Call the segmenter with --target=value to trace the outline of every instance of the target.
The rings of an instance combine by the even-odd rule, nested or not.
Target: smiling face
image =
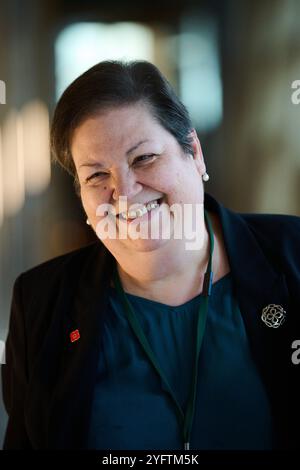
[[[157,209],[142,218],[148,224],[157,224],[161,215],[173,204],[203,203],[203,188],[201,176],[205,170],[200,144],[195,132],[192,133],[194,158],[185,154],[173,135],[158,123],[145,104],[128,105],[103,111],[86,119],[74,132],[71,143],[71,150],[78,176],[82,204],[92,227],[96,230],[97,223],[102,219],[95,213],[99,204],[112,204],[117,214],[125,209],[120,206],[119,196],[127,196],[128,209],[133,204],[141,205],[163,197],[163,204]],[[171,212],[171,239],[132,239],[128,237],[124,239],[102,239],[103,243],[114,255],[119,256],[124,252],[133,254],[137,251],[150,251],[172,243],[173,221]],[[128,222],[117,216],[117,236],[122,224],[128,224]]]

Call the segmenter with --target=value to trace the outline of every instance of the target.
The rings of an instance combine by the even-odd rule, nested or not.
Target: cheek
[[[91,220],[97,220],[101,219],[101,215],[96,215],[98,207],[102,204],[107,204],[111,202],[109,196],[109,194],[105,191],[100,194],[99,188],[87,188],[82,190],[81,195],[81,201],[84,209],[86,213]]]
[[[170,196],[174,202],[182,203],[183,202],[198,202],[202,197],[202,189],[201,180],[197,172],[191,171],[184,171],[177,171],[173,174],[173,178],[169,181],[169,185],[168,187]]]
[[[81,201],[84,209],[87,214],[91,217],[95,217],[96,215],[96,211],[97,207],[101,202],[97,197],[96,199],[96,195],[89,191],[83,190],[81,193]]]
[[[146,177],[141,178],[141,182],[146,186],[155,188],[155,189],[164,193],[168,193],[172,191],[178,184],[177,180],[178,180],[177,172],[172,171],[166,166],[160,166],[159,168],[152,172],[147,173]]]
[[[81,202],[84,210],[88,217],[90,218],[92,217],[94,212],[91,207],[89,202],[86,197],[82,194],[81,195]]]
[[[174,199],[180,194],[183,188],[184,183],[184,179],[181,175],[179,170],[170,172],[167,168],[166,171],[160,172],[151,178],[150,177],[148,182],[144,181],[147,186],[154,188],[158,191],[166,195],[169,200]]]

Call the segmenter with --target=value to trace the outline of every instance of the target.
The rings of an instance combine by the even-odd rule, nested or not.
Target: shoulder
[[[300,217],[291,215],[271,214],[248,214],[240,213],[239,215],[247,225],[253,236],[265,252],[270,254],[271,258],[278,261],[281,268],[284,265],[289,265],[299,270],[300,260],[300,252],[299,248],[300,244]]]
[[[283,214],[261,213],[251,213],[237,212],[225,206],[219,202],[209,194],[205,192],[205,205],[206,209],[211,210],[219,215],[223,227],[228,231],[237,231],[240,236],[249,231],[252,232],[253,236],[262,240],[264,239],[274,243],[282,243],[283,240],[299,241],[300,237],[300,216]]]
[[[270,244],[274,246],[281,246],[286,243],[293,245],[300,242],[300,217],[294,215],[263,213],[250,213],[236,212],[220,203],[209,194],[205,192],[205,207],[209,210],[211,210],[219,215],[223,229],[229,239],[235,232],[240,237],[246,236],[250,233],[257,242]]]
[[[31,286],[35,286],[36,290],[46,285],[48,289],[52,286],[53,287],[59,283],[68,273],[73,275],[73,276],[80,272],[82,267],[93,255],[97,251],[101,250],[101,242],[95,242],[86,246],[61,255],[41,263],[21,273],[17,278],[15,282],[15,288],[21,286],[23,291],[27,293],[30,291]]]
[[[300,217],[291,215],[271,214],[251,214],[239,213],[240,217],[244,220],[250,230],[259,237],[266,240],[269,243],[277,243],[282,244],[288,241],[293,242],[300,242]]]
[[[42,338],[55,315],[61,316],[61,311],[67,311],[79,290],[79,283],[84,281],[83,276],[87,273],[93,272],[94,264],[101,265],[102,253],[102,248],[104,245],[99,241],[93,243],[84,247],[56,257],[35,266],[30,269],[23,272],[16,278],[13,289],[11,308],[11,312],[10,329],[14,323],[19,325],[23,323],[28,332],[38,331]],[[89,286],[89,280],[85,282]]]
[[[69,264],[73,264],[75,266],[80,263],[85,259],[90,256],[93,251],[98,248],[99,242],[94,242],[88,245],[45,261],[27,270],[22,273],[23,277],[31,277],[51,274],[52,273],[56,273],[66,268]]]

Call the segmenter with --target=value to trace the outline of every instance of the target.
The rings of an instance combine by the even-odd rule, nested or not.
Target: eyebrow
[[[144,143],[150,141],[147,139],[140,141],[128,150],[126,151],[126,155],[128,155],[138,148],[138,147]]]
[[[150,141],[147,139],[139,141],[137,144],[136,144],[130,148],[126,151],[126,156],[128,156],[141,145]],[[98,162],[86,162],[82,164],[81,164],[79,168],[84,167],[97,167],[101,168],[105,166],[104,165]]]

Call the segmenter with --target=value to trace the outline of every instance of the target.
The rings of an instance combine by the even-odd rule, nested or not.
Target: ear
[[[201,177],[206,171],[206,166],[204,160],[203,154],[200,142],[195,129],[192,129],[191,134],[190,132],[191,140],[191,144],[193,151],[193,159],[200,175]]]

